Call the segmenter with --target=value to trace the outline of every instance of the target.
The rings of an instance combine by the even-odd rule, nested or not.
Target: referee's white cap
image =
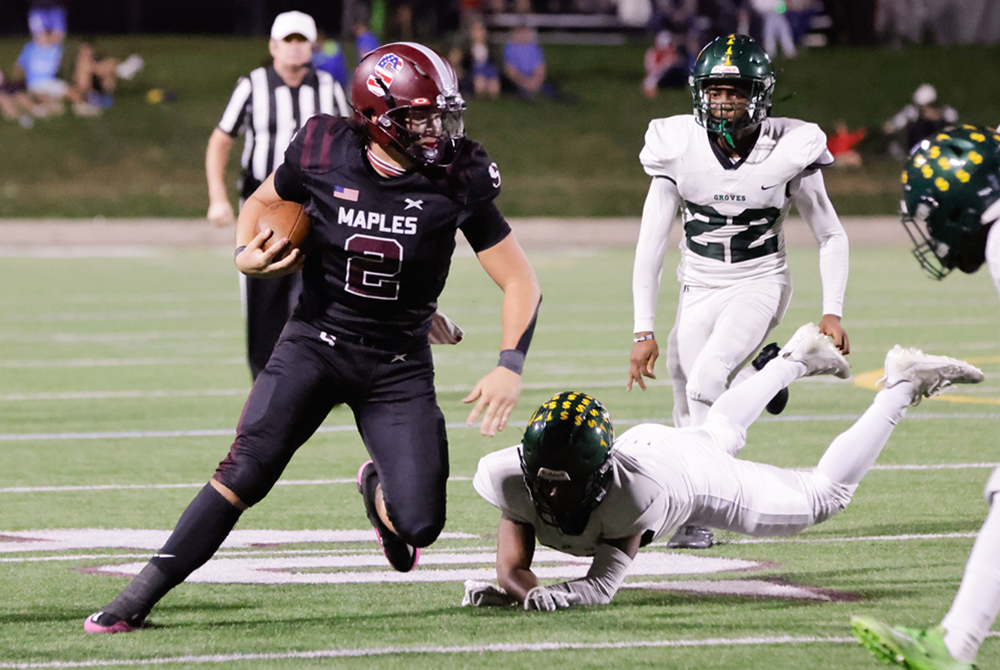
[[[309,42],[315,42],[317,38],[317,30],[314,19],[310,15],[297,11],[288,11],[280,14],[276,17],[272,26],[270,38],[278,40],[282,40],[290,35],[297,34],[303,35]]]

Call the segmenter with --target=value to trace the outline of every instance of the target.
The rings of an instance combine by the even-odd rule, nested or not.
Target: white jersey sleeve
[[[796,207],[813,234],[819,248],[819,262],[823,296],[822,313],[842,316],[849,268],[849,243],[847,235],[830,201],[821,171],[815,170],[806,172],[792,182],[790,190]]]
[[[987,237],[986,250],[986,262],[998,292],[1000,294],[1000,225],[1000,221],[994,223],[989,232]]]
[[[473,482],[473,487],[480,496],[489,503],[500,510],[504,517],[517,522],[531,524],[537,523],[537,517],[523,479],[518,451],[520,444],[486,455],[480,460]]]
[[[634,333],[654,330],[657,301],[661,282],[663,266],[669,238],[680,200],[675,183],[667,177],[654,177],[645,201],[635,255],[633,277]]]

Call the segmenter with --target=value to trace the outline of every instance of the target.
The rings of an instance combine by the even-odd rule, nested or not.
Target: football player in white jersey
[[[789,535],[827,519],[844,509],[909,405],[952,384],[981,382],[982,372],[963,361],[896,346],[887,356],[884,386],[863,416],[848,430],[836,438],[813,470],[793,470],[737,459],[751,425],[777,390],[804,376],[831,374],[844,378],[850,375],[846,359],[813,323],[800,328],[784,348],[759,373],[724,393],[712,407],[700,427],[674,428],[656,424],[639,424],[615,440],[609,414],[599,402],[583,393],[561,393],[542,405],[530,420],[521,444],[482,457],[473,484],[478,493],[502,512],[498,533],[497,584],[467,581],[463,603],[478,606],[520,604],[526,609],[552,610],[577,604],[607,604],[618,590],[639,548],[673,531],[685,521],[756,536]],[[543,586],[531,568],[536,542],[571,555],[594,557],[586,578]]]
[[[827,195],[821,169],[834,162],[819,126],[794,119],[769,117],[776,78],[768,54],[747,35],[727,35],[710,42],[699,54],[690,79],[694,113],[650,121],[640,161],[652,180],[644,206],[633,271],[634,343],[630,358],[628,389],[636,382],[645,390],[644,377],[654,377],[659,350],[654,331],[657,299],[669,235],[679,209],[684,232],[677,275],[681,285],[675,323],[667,342],[667,369],[673,384],[673,418],[675,427],[697,426],[782,319],[792,295],[792,282],[786,260],[783,227],[793,203],[817,239],[823,295],[820,331],[831,336],[842,353],[849,353],[849,339],[840,324],[848,272],[848,238]],[[688,525],[671,542],[672,546],[706,548],[713,543],[709,531]],[[787,390],[781,389],[767,410],[779,413],[787,401]],[[778,347],[769,345],[753,365],[760,368]]]
[[[914,254],[929,276],[939,280],[956,268],[970,274],[986,263],[1000,293],[1000,226],[993,225],[1000,219],[1000,134],[985,128],[962,126],[947,129],[920,143],[911,154],[903,174],[904,197],[901,203],[903,221],[915,244]],[[984,493],[990,510],[975,542],[958,593],[940,625],[925,629],[893,627],[869,617],[854,617],[851,625],[857,637],[879,658],[905,667],[923,670],[972,670],[979,649],[1000,611],[1000,467],[988,479]]]

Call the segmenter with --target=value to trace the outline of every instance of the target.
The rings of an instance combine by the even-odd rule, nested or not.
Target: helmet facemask
[[[465,135],[464,122],[465,102],[460,93],[455,92],[451,94],[439,94],[433,105],[424,99],[413,100],[413,105],[392,108],[378,119],[378,123],[389,137],[394,148],[419,165],[448,165],[453,158],[459,142]]]
[[[756,127],[769,115],[775,79],[771,76],[764,80],[739,77],[705,77],[692,81],[692,92],[695,120],[709,132],[725,136],[731,136],[742,130]],[[731,121],[718,115],[719,111],[737,110],[738,105],[734,103],[724,103],[720,110],[718,103],[713,103],[710,99],[709,89],[719,85],[729,85],[746,92],[747,98],[744,113]]]
[[[530,497],[539,516],[547,523],[558,528],[562,533],[572,536],[578,536],[583,533],[590,519],[591,514],[605,497],[612,477],[612,462],[610,458],[596,471],[583,480],[573,480],[570,474],[563,470],[555,470],[542,467],[535,469],[526,464],[523,448],[519,452],[521,468]],[[554,507],[550,502],[553,498],[553,488],[558,488],[558,501]]]

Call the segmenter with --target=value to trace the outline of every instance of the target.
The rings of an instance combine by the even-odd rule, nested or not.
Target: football
[[[300,247],[309,232],[310,220],[303,206],[295,202],[281,201],[268,207],[261,215],[256,224],[254,232],[255,236],[268,227],[273,231],[273,235],[262,245],[265,250],[284,237],[288,237],[290,244],[285,254]]]

